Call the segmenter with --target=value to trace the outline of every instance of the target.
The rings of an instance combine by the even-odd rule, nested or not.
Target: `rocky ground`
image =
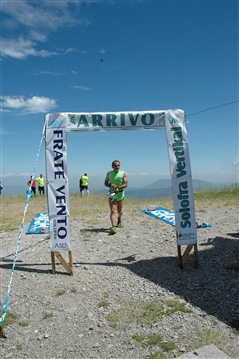
[[[208,208],[197,214],[197,221],[211,223],[212,228],[198,229],[199,266],[195,269],[193,252],[189,256],[182,271],[178,266],[177,249],[174,228],[141,212],[133,215],[126,205],[123,220],[124,227],[118,229],[116,235],[109,235],[109,213],[100,213],[101,225],[77,221],[71,223],[74,276],[69,276],[56,259],[56,275],[51,274],[51,262],[49,242],[46,235],[22,235],[9,300],[8,312],[17,315],[16,320],[4,329],[7,338],[0,338],[0,358],[10,358],[71,359],[75,358],[98,359],[115,359],[174,358],[197,347],[209,344],[214,344],[234,359],[239,357],[239,229],[238,217],[239,211],[237,207]],[[1,304],[5,298],[18,239],[18,232],[0,232]],[[149,340],[160,336],[161,341]],[[174,313],[166,310],[176,308]],[[176,306],[177,302],[181,303],[181,307]],[[163,311],[158,310],[161,304]]]

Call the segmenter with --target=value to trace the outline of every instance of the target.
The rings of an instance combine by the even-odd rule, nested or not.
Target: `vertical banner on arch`
[[[185,115],[184,111],[180,110],[167,110],[165,117],[166,133],[167,137],[170,167],[173,191],[176,230],[178,235],[178,245],[196,244],[197,242],[196,220],[195,216],[194,199],[189,151]]]
[[[46,144],[46,170],[48,206],[50,229],[50,247],[52,252],[69,251],[71,250],[70,243],[70,223],[69,200],[68,178],[67,163],[66,123],[65,117],[58,114],[53,114],[51,115],[47,115],[45,120],[46,124],[45,140]]]

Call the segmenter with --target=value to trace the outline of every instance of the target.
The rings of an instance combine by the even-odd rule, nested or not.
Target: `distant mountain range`
[[[139,199],[163,198],[172,196],[172,186],[171,179],[160,179],[142,188],[137,188],[133,189],[129,187],[125,191],[126,198],[127,197],[131,197]],[[205,189],[216,189],[218,186],[212,183],[206,181],[200,180],[195,179],[194,181],[193,179],[193,188],[194,190]]]

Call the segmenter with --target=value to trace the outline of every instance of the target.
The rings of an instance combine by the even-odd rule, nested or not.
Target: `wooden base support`
[[[7,337],[1,325],[0,326],[0,337],[4,338],[8,338]]]
[[[187,259],[193,247],[194,249],[194,258],[195,268],[199,267],[198,266],[198,251],[197,244],[192,244],[194,245],[187,245],[187,246],[183,254],[181,254],[181,246],[178,245],[178,258],[179,266],[182,270],[183,268],[183,266]]]
[[[67,262],[64,258],[60,252],[51,252],[52,271],[52,274],[54,274],[56,273],[55,262],[55,257],[57,257],[57,258],[66,270],[70,275],[73,275],[73,269],[72,252],[70,251],[68,252],[69,256],[69,263],[67,263]]]

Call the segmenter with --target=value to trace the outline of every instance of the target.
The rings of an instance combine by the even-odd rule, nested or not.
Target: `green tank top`
[[[118,186],[121,186],[123,183],[123,179],[124,171],[119,170],[118,172],[110,171],[109,176],[109,182],[110,184],[114,184]],[[118,201],[116,202],[123,200],[124,198],[124,189],[120,189],[118,193],[113,196],[113,200]],[[111,187],[110,186],[110,190],[114,192],[114,189]]]
[[[119,170],[118,172],[110,171],[109,178],[109,180],[110,184],[114,184],[118,186],[121,186],[123,183],[123,179],[124,171]],[[114,189],[112,188],[111,188],[112,190]]]

